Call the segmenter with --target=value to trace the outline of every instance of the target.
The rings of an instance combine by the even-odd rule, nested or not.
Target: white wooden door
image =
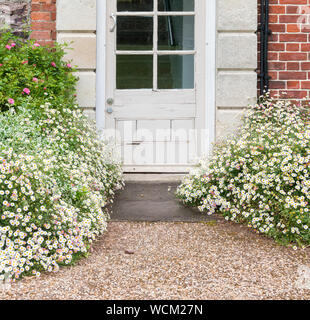
[[[205,0],[108,0],[106,13],[108,23],[106,31],[106,104],[105,125],[107,129],[115,129],[119,133],[118,140],[126,172],[185,172],[194,163],[197,156],[201,153],[199,140],[201,130],[205,129],[204,101],[205,75],[204,77],[205,49],[204,41],[205,37]]]

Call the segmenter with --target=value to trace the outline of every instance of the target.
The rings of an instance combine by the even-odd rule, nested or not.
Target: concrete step
[[[124,190],[118,192],[112,207],[111,220],[114,221],[134,221],[163,222],[195,222],[214,221],[219,219],[217,215],[211,216],[199,212],[196,209],[185,207],[180,201],[176,199],[175,194],[176,189],[179,183],[174,181],[168,182],[136,182],[127,182]]]

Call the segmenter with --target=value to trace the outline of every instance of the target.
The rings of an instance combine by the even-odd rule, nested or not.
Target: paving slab
[[[196,209],[184,206],[175,196],[175,192],[179,183],[174,181],[170,182],[127,182],[125,189],[118,192],[112,207],[111,220],[114,221],[129,221],[170,222],[200,222],[220,219],[217,215],[210,216],[201,213]]]

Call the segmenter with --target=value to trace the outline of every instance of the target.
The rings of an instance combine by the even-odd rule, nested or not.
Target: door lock
[[[112,105],[114,104],[114,100],[112,98],[108,98],[106,102],[107,102],[107,104],[111,106]]]
[[[106,110],[106,111],[108,114],[112,114],[113,112],[113,108],[112,107],[108,107]]]

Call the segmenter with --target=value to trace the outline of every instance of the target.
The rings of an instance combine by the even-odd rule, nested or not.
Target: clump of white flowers
[[[0,281],[9,278],[15,280],[24,275],[39,275],[41,271],[57,271],[60,265],[70,264],[76,259],[87,252],[92,241],[106,230],[108,216],[107,205],[113,197],[115,191],[123,186],[121,165],[111,157],[111,151],[99,138],[95,128],[77,107],[55,109],[48,103],[38,109],[27,106],[14,111],[0,113],[0,254]]]
[[[222,213],[226,219],[240,223],[245,223],[256,231],[267,235],[286,245],[294,243],[302,246],[310,244],[310,148],[310,123],[309,110],[285,101],[266,101],[250,108],[243,120],[243,124],[238,134],[223,143],[217,145],[211,158],[200,162],[200,167],[187,176],[177,190],[177,195],[185,204],[198,207],[202,211],[212,214],[218,212]]]

